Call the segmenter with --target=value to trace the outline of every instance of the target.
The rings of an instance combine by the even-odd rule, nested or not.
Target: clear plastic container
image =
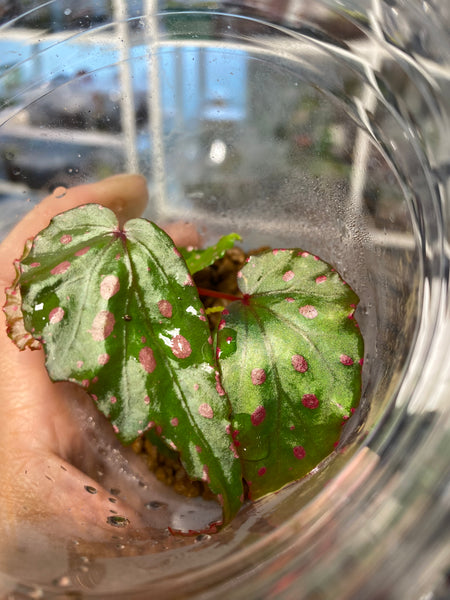
[[[207,242],[226,232],[239,231],[247,247],[263,245],[305,248],[334,265],[361,297],[357,316],[365,341],[362,400],[335,454],[306,478],[256,503],[247,505],[230,525],[217,534],[183,538],[170,536],[164,528],[183,516],[183,507],[175,507],[160,524],[161,536],[154,540],[128,540],[124,531],[114,531],[109,542],[81,548],[78,540],[68,538],[62,546],[36,532],[19,546],[1,549],[4,598],[216,599],[339,600],[442,600],[449,595],[449,452],[450,372],[448,353],[450,330],[448,293],[450,157],[450,17],[447,3],[365,0],[214,2],[76,2],[56,1],[7,4],[0,29],[0,200],[2,236],[47,192],[121,172],[139,172],[147,176],[151,200],[145,216],[159,223],[182,219],[196,225]],[[142,503],[154,501],[150,488],[143,486]]]

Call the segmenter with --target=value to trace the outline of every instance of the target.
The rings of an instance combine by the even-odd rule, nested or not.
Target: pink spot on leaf
[[[35,268],[40,266],[40,263],[38,262],[34,262],[30,264],[30,267]]]
[[[81,369],[84,363],[84,362],[80,360],[78,361],[77,361],[76,365],[78,369]]]
[[[260,368],[254,368],[251,372],[251,380],[254,385],[259,385],[263,384],[266,380],[266,373],[264,369]]]
[[[267,471],[266,467],[261,467],[258,471],[258,476],[262,476],[265,475],[266,471]]]
[[[291,281],[294,277],[295,275],[293,271],[292,270],[288,270],[290,271],[285,272],[283,276],[282,277],[283,281],[287,282]]]
[[[294,302],[294,298],[290,297],[288,297],[285,299],[288,303],[292,303]]]
[[[106,353],[103,353],[98,356],[97,361],[99,365],[105,365],[109,362],[110,358],[110,355]]]
[[[198,445],[196,445],[195,448],[198,453],[202,452],[202,448]]]
[[[317,317],[318,313],[317,309],[314,306],[310,305],[305,305],[301,307],[300,307],[299,311],[302,316],[308,319],[313,319]]]
[[[350,356],[343,354],[341,354],[339,359],[342,365],[343,364],[345,366],[349,366],[353,365],[354,361],[353,360]]]
[[[266,417],[266,411],[264,407],[265,406],[259,405],[251,415],[251,421],[252,425],[257,426],[263,423]]]
[[[70,234],[66,234],[62,236],[61,235],[60,242],[62,244],[67,244],[71,242],[72,241],[72,237]]]
[[[296,459],[303,459],[306,455],[306,453],[303,447],[301,446],[295,446],[293,449],[293,453]]]
[[[95,341],[102,341],[106,339],[112,332],[115,324],[115,319],[113,314],[109,311],[103,310],[98,313],[94,318],[91,330],[88,331],[92,336]]]
[[[156,362],[153,351],[150,347],[145,347],[140,350],[139,355],[139,361],[143,367],[146,372],[151,373],[155,370],[156,366]]]
[[[63,274],[68,270],[70,266],[70,262],[68,261],[63,261],[53,268],[50,272],[53,275],[59,274]]]
[[[199,414],[204,417],[210,419],[212,419],[214,415],[212,407],[207,403],[203,403],[199,406],[198,410]]]
[[[328,278],[324,275],[321,276],[318,276],[315,281],[316,281],[317,285],[318,284],[324,283],[327,279]]]
[[[190,274],[188,274],[185,281],[184,281],[183,285],[186,286],[195,286],[194,280]]]
[[[203,466],[202,475],[202,481],[207,482],[205,483],[210,483],[209,470],[208,466],[206,465]]]
[[[200,384],[196,383],[193,385],[193,389],[196,391],[198,391],[199,387],[199,385]]]
[[[177,417],[173,417],[175,418],[172,418],[170,422],[172,426],[176,427],[177,425],[178,427],[179,422]]]
[[[150,402],[150,399],[148,395],[147,394],[144,398],[144,402],[147,406]]]
[[[120,288],[120,283],[118,277],[114,275],[107,275],[102,281],[100,285],[100,293],[103,298],[107,300],[114,296],[118,292]]]
[[[89,245],[75,252],[75,256],[82,256],[86,254],[90,249]]]
[[[301,373],[305,373],[308,369],[308,364],[306,360],[302,355],[297,354],[292,356],[291,363],[295,370]]]
[[[49,314],[49,322],[50,324],[54,324],[58,323],[63,319],[65,312],[63,308],[61,307],[57,307],[53,309],[52,309]]]
[[[216,389],[217,393],[221,396],[223,396],[225,395],[225,391],[223,387],[222,386],[220,379],[220,374],[216,371],[215,375],[216,385]]]
[[[181,253],[179,251],[176,247],[173,247],[173,250],[175,254],[177,257],[181,257]]]
[[[302,405],[309,409],[316,409],[319,405],[319,401],[315,394],[304,394],[302,398]]]
[[[180,335],[176,335],[172,340],[171,345],[172,352],[176,358],[183,359],[189,357],[192,351],[191,347],[188,341],[184,336]]]
[[[117,402],[117,398],[115,396],[111,396],[110,400],[111,404],[115,404]]]
[[[158,302],[158,309],[160,313],[163,317],[170,318],[172,317],[172,306],[170,302],[166,300],[163,299]]]
[[[234,458],[238,459],[239,457],[239,455],[237,451],[236,446],[234,442],[231,442],[229,448],[233,454]]]

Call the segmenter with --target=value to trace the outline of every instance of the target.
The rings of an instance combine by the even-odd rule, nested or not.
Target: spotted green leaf
[[[231,233],[231,234],[221,237],[217,243],[205,249],[195,249],[193,250],[181,249],[182,254],[186,261],[187,266],[190,273],[194,274],[203,269],[211,265],[224,256],[227,250],[231,249],[234,245],[235,241],[239,241],[243,238],[235,233]]]
[[[295,249],[270,251],[250,259],[243,269],[238,282],[245,299],[229,304],[218,327],[217,349],[223,381],[232,405],[233,438],[242,460],[244,477],[248,483],[252,498],[258,498],[304,476],[332,451],[339,439],[342,427],[359,401],[361,384],[360,380],[363,351],[362,338],[353,316],[358,297],[331,267],[310,254]]]
[[[121,230],[113,211],[93,204],[71,210],[55,217],[49,226],[36,237],[26,257],[22,260],[16,289],[20,288],[25,329],[44,345],[47,370],[54,381],[69,380],[85,388],[101,411],[109,418],[116,433],[125,444],[150,429],[158,433],[169,448],[178,450],[186,470],[192,478],[205,480],[223,502],[225,522],[240,509],[242,490],[241,470],[229,433],[229,403],[218,378],[207,320],[195,286],[182,257],[169,237],[155,225],[143,219],[130,220]]]

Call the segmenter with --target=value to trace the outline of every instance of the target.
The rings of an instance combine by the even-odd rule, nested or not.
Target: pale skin
[[[111,466],[102,465],[102,482],[94,479],[99,470],[98,455],[80,434],[79,415],[84,419],[96,419],[103,445],[117,449],[117,443],[112,432],[96,413],[89,398],[82,389],[72,384],[51,382],[45,369],[43,350],[19,351],[6,334],[5,315],[0,311],[0,389],[1,407],[0,430],[0,477],[1,505],[0,531],[3,548],[16,548],[36,530],[41,534],[63,539],[68,536],[93,544],[102,544],[111,539],[112,534],[123,533],[122,529],[112,528],[106,519],[115,513],[128,519],[127,536],[143,539],[160,535],[148,522],[138,491],[112,498],[111,486],[117,487],[117,474],[111,473]],[[94,184],[79,186],[68,190],[62,198],[57,192],[46,198],[19,223],[0,246],[0,306],[5,304],[5,287],[10,286],[15,276],[13,261],[21,256],[25,241],[47,226],[51,216],[85,203],[98,203],[113,209],[121,222],[140,216],[148,201],[146,181],[139,175],[119,175]],[[198,237],[192,228],[173,224],[168,229],[177,244],[198,243]],[[131,450],[128,455],[128,468],[135,469]],[[0,562],[7,562],[7,551]]]

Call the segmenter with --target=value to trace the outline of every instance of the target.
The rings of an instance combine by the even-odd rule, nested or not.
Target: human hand
[[[90,398],[81,388],[68,382],[51,383],[45,368],[43,351],[19,351],[6,334],[5,314],[0,314],[0,394],[1,402],[0,437],[0,531],[1,535],[0,558],[9,574],[23,568],[23,555],[16,552],[19,547],[33,548],[48,562],[50,546],[60,539],[63,544],[70,540],[87,544],[104,544],[122,533],[129,539],[161,539],[163,527],[156,527],[144,507],[149,492],[143,482],[150,475],[143,473],[143,464],[132,451],[120,447],[108,422],[96,411]],[[56,192],[45,199],[21,221],[0,246],[0,304],[4,306],[5,296],[4,291],[14,279],[13,260],[21,256],[25,242],[44,228],[55,214],[86,203],[100,203],[114,210],[121,221],[140,216],[147,202],[147,190],[144,178],[136,175],[121,175],[93,184],[80,186],[67,190],[63,196]],[[119,529],[110,524],[115,515],[125,518],[126,527]],[[175,238],[186,234],[185,227],[172,226],[170,233]],[[155,480],[152,484],[152,499],[156,498],[162,485]],[[43,540],[51,540],[49,546],[43,549]]]

